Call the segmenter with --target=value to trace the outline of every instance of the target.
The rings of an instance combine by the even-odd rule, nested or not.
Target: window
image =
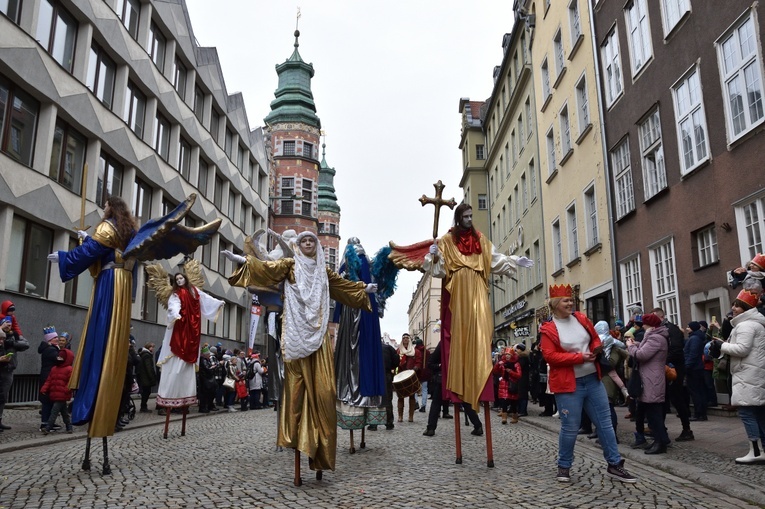
[[[237,167],[242,175],[246,174],[245,173],[245,156],[248,152],[247,148],[243,147],[242,145],[238,145],[237,158]]]
[[[712,226],[696,232],[696,241],[698,252],[699,267],[703,267],[718,261],[719,260],[718,247],[716,232],[714,225]]]
[[[63,186],[77,194],[81,194],[83,165],[84,166],[87,143],[86,138],[62,121],[58,119],[54,132],[50,165],[49,176],[58,182]]]
[[[218,263],[217,272],[224,274],[226,273],[226,262],[227,258],[219,254],[218,255]],[[220,242],[220,246],[221,250],[227,249],[233,251],[233,245],[226,243],[221,236]],[[225,312],[225,308],[223,311]]]
[[[517,222],[519,222],[521,218],[520,215],[520,197],[518,185],[516,185],[513,192],[514,206],[512,210],[513,213]],[[511,225],[512,228],[512,222]]]
[[[563,268],[562,248],[561,241],[561,236],[560,223],[557,218],[552,225],[552,235],[553,255],[554,257],[553,262],[553,266],[555,272]]]
[[[487,210],[487,195],[485,194],[478,194],[478,209],[481,210]]]
[[[166,161],[167,161],[169,154],[170,132],[170,123],[161,113],[157,112],[154,125],[155,134],[154,147],[160,157]]]
[[[247,218],[246,209],[246,203],[244,199],[242,199],[240,205],[240,210],[239,219],[238,223],[240,228],[245,231],[246,216]]]
[[[50,266],[46,255],[52,251],[53,239],[53,231],[42,226],[15,215],[12,221],[10,236],[10,240],[7,244],[8,256],[8,263],[5,275],[5,289],[35,296],[47,297]]]
[[[534,161],[532,159],[529,164],[529,169],[530,185],[532,201],[536,198],[537,194],[536,174],[535,169]]]
[[[74,50],[78,27],[76,20],[55,0],[44,0],[40,2],[36,40],[44,47],[58,63],[71,73],[73,66]]]
[[[164,71],[166,44],[166,39],[154,22],[152,22],[150,26],[149,41],[149,54],[159,71],[163,73]]]
[[[758,39],[755,29],[754,13],[752,13],[728,33],[717,43],[718,63],[722,80],[729,141],[734,141],[763,121],[765,114],[763,108],[762,65]]]
[[[664,31],[665,36],[670,33],[684,15],[684,14],[690,10],[690,4],[689,0],[662,0],[662,8]]]
[[[313,181],[308,179],[303,178],[302,181],[302,215],[308,216],[312,216],[313,192]]]
[[[572,150],[570,126],[567,103],[565,104],[561,110],[559,116],[561,139],[561,147],[562,157],[565,157]]]
[[[569,259],[574,260],[580,257],[578,241],[578,232],[576,210],[575,204],[572,204],[567,210],[567,223],[568,237]]]
[[[177,168],[182,177],[187,180],[190,180],[191,160],[191,151],[192,151],[190,143],[182,137],[180,137],[179,142],[178,164]]]
[[[552,175],[556,169],[555,151],[554,134],[553,128],[550,128],[547,133],[546,138],[546,143],[548,162],[548,175]]]
[[[483,144],[479,144],[475,146],[476,150],[476,159],[479,160],[484,160],[485,158],[485,149]]]
[[[522,150],[525,145],[525,141],[526,139],[524,133],[524,126],[522,114],[518,116],[517,123],[517,127],[518,135],[520,150]]]
[[[633,0],[625,9],[626,27],[629,34],[628,39],[630,48],[632,69],[633,76],[638,73],[652,56],[651,34],[646,0]]]
[[[533,245],[534,274],[534,285],[538,284],[542,282],[542,265],[540,244],[539,241],[535,241]]]
[[[228,219],[233,223],[235,218],[236,204],[236,195],[233,191],[229,191],[228,202]]]
[[[211,269],[212,269],[211,261],[212,255],[212,241],[202,246],[202,264]]]
[[[295,156],[295,142],[293,141],[284,141],[283,144],[283,148],[282,155],[285,156]]]
[[[21,0],[2,0],[0,3],[0,11],[8,17],[12,21],[17,24],[19,23],[21,10],[20,8],[21,4]]]
[[[589,107],[589,101],[586,81],[586,77],[583,75],[576,86],[576,96],[578,116],[578,126],[580,137],[591,123]]]
[[[201,158],[200,157],[198,165],[198,181],[197,185],[198,189],[202,195],[207,196],[207,191],[209,175],[209,166],[206,161]]]
[[[635,208],[630,158],[630,154],[628,140],[624,140],[618,147],[611,152],[611,161],[615,184],[615,189],[617,220],[623,217]]]
[[[171,212],[177,207],[177,203],[174,203],[171,199],[167,198],[163,198],[162,203],[162,213],[161,211],[162,216],[166,215]],[[188,215],[187,218],[185,219],[188,219]]]
[[[140,13],[140,0],[117,0],[116,11],[117,15],[120,19],[133,39],[137,39]]]
[[[143,285],[142,295],[143,297],[142,301],[143,301],[142,317],[144,321],[155,323],[158,321],[158,300],[155,292],[151,290],[148,285]],[[149,276],[144,267],[144,281],[148,281]]]
[[[741,259],[743,263],[750,260],[757,254],[763,252],[763,238],[765,238],[765,200],[762,196],[752,201],[736,208],[736,220],[738,227],[739,244],[741,251]]]
[[[629,310],[635,307],[642,307],[643,300],[642,291],[641,273],[640,268],[640,258],[639,255],[620,264],[622,281],[622,298],[624,305],[624,316],[629,316]]]
[[[580,15],[578,7],[578,0],[571,0],[568,7],[569,23],[570,28],[571,40],[572,48],[582,34],[581,29]]]
[[[197,86],[195,86],[194,104],[193,105],[194,113],[199,122],[201,123],[203,122],[204,108],[204,92]]]
[[[25,165],[31,166],[39,104],[27,94],[0,79],[0,150],[7,155]]]
[[[679,305],[678,300],[674,249],[673,240],[670,240],[650,250],[651,270],[653,293],[655,300],[656,306],[665,310],[665,314],[668,320],[674,323],[679,323]]]
[[[227,155],[231,161],[235,161],[234,154],[234,140],[235,136],[234,132],[230,129],[226,127],[225,133],[224,150]]]
[[[656,194],[661,190],[667,187],[665,164],[662,143],[659,112],[657,108],[639,127],[643,169],[644,189],[645,200],[647,200]]]
[[[96,204],[102,208],[104,207],[108,198],[112,195],[120,197],[122,189],[121,188],[123,176],[123,167],[112,157],[102,152],[99,159],[98,176],[96,191]]]
[[[334,248],[328,248],[327,251],[328,251],[327,255],[327,260],[326,264],[332,271],[336,271],[337,257],[337,250]]]
[[[531,99],[527,98],[525,104],[525,116],[527,124],[527,136],[530,138],[533,133],[533,128],[531,110],[530,100]]]
[[[503,206],[501,211],[502,225],[502,238],[505,238],[507,236],[509,229],[508,223],[512,223],[512,219],[511,214],[512,207],[510,198],[508,198],[508,202],[507,206]]]
[[[106,107],[111,109],[113,102],[114,87],[116,72],[116,65],[105,53],[98,45],[94,44],[91,48],[89,56],[89,63],[87,77],[87,86]]]
[[[294,204],[293,199],[295,195],[295,179],[292,177],[281,177],[281,196],[288,199],[282,199],[280,205],[281,214],[294,214]]]
[[[542,64],[541,69],[542,90],[543,94],[543,101],[546,101],[551,94],[550,78],[549,71],[548,62],[546,58],[545,58]]]
[[[313,144],[303,142],[303,157],[310,159],[314,158],[313,157]]]
[[[521,188],[523,211],[525,212],[528,208],[529,201],[528,200],[528,193],[526,177],[525,173],[521,175]]]
[[[592,247],[600,242],[598,228],[597,205],[594,185],[585,190],[584,198],[586,221],[587,246]]]
[[[559,30],[555,33],[554,42],[555,61],[556,67],[556,78],[561,76],[565,68],[565,60],[564,47],[563,47],[561,31]]]
[[[75,277],[64,284],[64,303],[75,305],[86,307],[90,306],[91,294],[94,280],[88,270]],[[78,245],[78,239],[70,237],[68,249],[71,251]]]
[[[174,71],[173,84],[175,89],[183,101],[186,96],[186,91],[187,69],[180,59],[176,55],[174,63]]]
[[[153,192],[153,188],[149,185],[140,179],[136,178],[133,185],[133,194],[132,213],[139,221],[139,225],[142,225],[151,218],[151,211]]]
[[[210,133],[213,139],[217,143],[219,143],[219,139],[220,125],[221,116],[219,112],[213,108],[211,114]]]
[[[215,177],[215,181],[214,194],[213,198],[214,204],[219,210],[222,210],[222,205],[224,182],[223,178],[216,174]]]
[[[129,81],[126,90],[126,94],[124,118],[129,127],[139,138],[143,138],[145,118],[146,102],[146,97],[138,88],[134,83]]]
[[[621,74],[618,36],[615,28],[607,37],[601,49],[601,54],[605,71],[605,81],[604,85],[607,105],[609,108],[622,93],[623,87]]]
[[[675,117],[677,126],[678,144],[680,153],[681,173],[686,174],[696,167],[703,161],[708,159],[707,138],[707,130],[704,107],[700,83],[698,68],[695,68],[673,88],[675,107]]]

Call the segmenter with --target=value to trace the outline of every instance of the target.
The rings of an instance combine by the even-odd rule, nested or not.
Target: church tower
[[[319,240],[325,251],[325,259],[332,270],[338,270],[342,253],[339,246],[340,240],[339,224],[340,220],[340,208],[338,204],[334,186],[335,169],[328,166],[325,155],[326,144],[322,144],[322,158],[319,173],[318,202]]]
[[[271,169],[269,221],[272,229],[279,233],[293,228],[297,233],[308,231],[319,233],[319,185],[320,175],[318,157],[321,123],[317,115],[310,84],[314,73],[313,65],[303,61],[298,52],[300,30],[295,30],[294,52],[284,63],[277,65],[278,87],[275,92],[275,99],[270,103],[271,111],[264,120],[271,137],[272,165]]]

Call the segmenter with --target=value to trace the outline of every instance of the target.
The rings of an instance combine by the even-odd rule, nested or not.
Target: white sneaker
[[[556,411],[552,416],[552,417],[557,418],[559,418],[559,412]]]
[[[228,411],[229,413],[238,412],[239,410],[233,407],[229,407]]]

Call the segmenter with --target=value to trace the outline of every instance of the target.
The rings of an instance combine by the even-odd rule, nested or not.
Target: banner
[[[251,314],[249,334],[248,356],[252,354],[254,345],[254,342],[262,310],[257,295],[252,295]]]

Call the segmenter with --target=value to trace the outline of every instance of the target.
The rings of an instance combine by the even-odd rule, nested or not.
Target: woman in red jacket
[[[68,403],[72,396],[72,392],[69,388],[69,384],[72,372],[72,366],[74,359],[74,355],[71,350],[64,348],[59,351],[57,359],[57,363],[51,370],[49,375],[40,391],[43,394],[47,395],[52,403],[50,417],[45,427],[40,430],[47,435],[51,430],[60,412],[64,422],[67,433],[72,433],[73,429],[70,414],[68,410]]]
[[[607,473],[623,482],[633,483],[638,480],[623,469],[623,461],[618,450],[606,391],[600,380],[600,369],[597,357],[602,349],[600,339],[589,319],[584,315],[574,310],[573,290],[571,285],[554,285],[550,287],[548,306],[552,315],[551,319],[541,325],[541,350],[548,365],[549,385],[551,391],[555,396],[561,422],[559,445],[557,481],[570,482],[570,470],[574,457],[574,447],[584,409],[596,427],[599,439],[605,458],[608,463]]]
[[[498,402],[501,408],[502,424],[507,424],[508,406],[512,414],[512,423],[518,423],[518,402],[519,398],[518,385],[520,379],[522,375],[522,370],[518,360],[518,356],[517,351],[513,348],[507,347],[502,356],[494,366],[493,373],[500,377],[498,387]]]

